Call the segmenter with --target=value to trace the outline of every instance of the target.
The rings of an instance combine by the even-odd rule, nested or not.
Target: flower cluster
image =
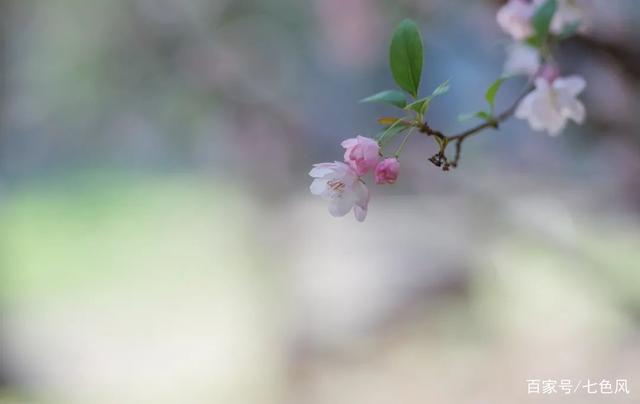
[[[448,135],[431,128],[425,117],[433,100],[449,91],[449,81],[444,82],[427,96],[419,97],[424,56],[422,38],[417,26],[412,20],[403,20],[395,30],[390,45],[390,69],[399,90],[385,90],[366,98],[361,102],[382,102],[401,109],[404,116],[379,118],[378,122],[385,128],[376,139],[360,136],[344,140],[341,144],[345,150],[343,162],[315,164],[309,175],[314,178],[310,188],[312,194],[320,196],[329,202],[329,212],[334,216],[344,216],[352,210],[357,220],[362,221],[366,218],[370,194],[362,177],[372,172],[376,184],[393,184],[397,180],[400,166],[398,158],[414,130],[435,141],[438,152],[427,160],[444,171],[458,167],[463,142],[471,136],[488,129],[499,129],[500,124],[512,116],[528,121],[534,131],[547,131],[552,137],[562,132],[570,119],[580,125],[586,118],[585,106],[577,99],[587,84],[581,76],[562,76],[553,56],[553,48],[559,41],[569,37],[581,29],[584,16],[583,0],[508,0],[496,15],[498,25],[514,40],[507,48],[507,57],[503,75],[488,87],[485,96],[488,106],[484,110],[460,116],[460,120],[481,119],[482,123],[455,135]],[[504,81],[513,76],[526,76],[528,80],[525,92],[508,108],[500,113],[496,112],[496,96]],[[397,135],[408,132],[393,157],[384,158],[384,149]]]
[[[537,10],[544,5],[545,0],[510,0],[497,12],[497,22],[504,31],[512,36],[517,41],[522,41],[530,38],[536,33],[534,25],[532,21]],[[585,15],[583,0],[557,0],[557,9],[554,14],[549,28],[552,33],[558,35],[562,35],[570,28],[575,29],[583,22]]]
[[[580,76],[560,77],[558,68],[549,58],[547,46],[536,41],[536,31],[535,22],[536,14],[545,5],[543,0],[510,0],[497,12],[497,21],[500,27],[513,38],[514,43],[508,46],[504,74],[509,75],[526,75],[534,79],[535,89],[523,99],[516,109],[515,117],[527,120],[533,130],[540,131],[546,130],[550,135],[555,136],[562,132],[569,119],[579,124],[583,123],[586,115],[584,105],[576,98],[586,87],[586,81]],[[584,18],[584,10],[580,0],[557,0],[556,7],[548,29],[554,35],[562,37],[572,33],[579,28]]]
[[[345,149],[344,162],[323,163],[315,164],[309,175],[314,178],[310,188],[312,194],[320,196],[329,201],[329,210],[330,214],[337,217],[346,215],[353,209],[356,219],[361,222],[366,218],[370,193],[361,177],[373,170],[376,184],[391,184],[396,181],[399,171],[399,163],[397,158],[388,158],[380,160],[380,146],[375,140],[361,136],[342,141],[341,145]]]

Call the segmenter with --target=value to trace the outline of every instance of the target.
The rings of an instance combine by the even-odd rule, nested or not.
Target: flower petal
[[[330,214],[335,217],[340,217],[344,216],[351,210],[353,206],[353,202],[352,198],[346,198],[341,196],[337,196],[330,200],[328,209]]]
[[[350,138],[341,142],[341,146],[344,148],[350,148],[355,146],[356,144],[357,146],[358,140],[355,138]]]
[[[572,96],[576,96],[580,94],[586,87],[586,82],[584,78],[577,75],[564,78],[559,78],[554,81],[553,86],[558,92],[563,93],[567,93]]]
[[[313,195],[317,195],[320,196],[324,194],[328,188],[327,185],[328,180],[323,178],[317,178],[311,183],[310,187],[310,191]]]
[[[510,0],[502,7],[501,7],[496,16],[498,25],[507,33],[517,40],[522,40],[530,36],[533,32],[533,28],[530,19],[534,11],[534,6],[527,1],[523,0]]]
[[[361,222],[364,221],[367,215],[369,199],[370,199],[370,194],[368,189],[365,184],[360,181],[358,181],[354,186],[355,199],[354,214],[357,220]]]
[[[515,116],[520,119],[527,119],[531,113],[532,108],[532,104],[535,97],[533,92],[525,96],[519,103],[515,112]]]
[[[566,126],[566,118],[565,120],[563,116],[558,118],[554,119],[548,121],[546,127],[547,125],[547,132],[552,136],[556,136],[560,134],[564,129]]]
[[[355,205],[354,208],[354,214],[357,221],[362,222],[366,219],[367,213],[367,209],[361,207],[357,205]]]
[[[504,68],[504,75],[524,75],[533,76],[539,69],[541,64],[538,49],[516,42],[507,47],[507,56]]]
[[[354,213],[357,220],[361,222],[366,218],[368,210],[368,205],[370,197],[369,191],[365,184],[359,182],[355,189],[356,195],[356,200],[354,208]]]
[[[575,121],[576,123],[581,124],[584,122],[586,115],[586,111],[583,103],[578,100],[574,98],[570,100],[563,107],[563,114],[569,118]]]
[[[333,172],[334,170],[334,163],[318,163],[320,164],[315,164],[309,173],[310,176],[316,178],[320,178],[325,176]]]

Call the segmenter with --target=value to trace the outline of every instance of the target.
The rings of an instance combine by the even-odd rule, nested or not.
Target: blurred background
[[[501,73],[506,39],[494,20],[500,1],[390,0],[0,0],[0,403],[132,403],[299,404],[474,403],[638,403],[640,388],[640,33],[640,3],[633,0],[588,2],[588,33],[563,44],[558,54],[565,73],[586,77],[587,124],[571,125],[558,139],[530,131],[526,122],[515,121],[465,142],[460,168],[445,174],[426,161],[435,151],[432,141],[415,136],[403,157],[400,180],[394,187],[375,186],[366,223],[329,217],[325,203],[309,194],[311,164],[341,158],[340,140],[359,134],[374,136],[379,129],[374,119],[394,112],[386,106],[357,104],[357,99],[394,86],[387,65],[388,42],[394,25],[409,15],[420,24],[425,42],[424,94],[451,78],[451,93],[437,99],[427,117],[432,126],[452,134],[470,125],[456,122],[458,114],[482,109],[484,89]],[[628,380],[631,395],[528,396],[526,379]],[[524,83],[512,79],[498,97],[499,108],[507,107]]]

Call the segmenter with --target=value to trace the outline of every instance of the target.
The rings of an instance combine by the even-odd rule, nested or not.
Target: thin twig
[[[448,136],[439,131],[432,129],[425,121],[420,125],[420,131],[430,136],[434,136],[439,138],[441,147],[439,153],[434,156],[429,160],[446,171],[451,167],[457,167],[461,154],[462,142],[467,138],[490,128],[497,129],[499,125],[511,117],[515,112],[518,105],[522,100],[533,88],[531,82],[529,82],[522,93],[513,103],[510,107],[490,120],[455,135]],[[445,155],[445,151],[447,144],[455,142],[455,152],[453,160],[449,161]]]
[[[413,132],[414,128],[412,127],[404,138],[398,149],[395,154],[395,158],[398,159],[401,153],[409,138]]]
[[[486,122],[475,127],[469,129],[459,134],[450,136],[447,138],[451,141],[463,139],[470,136],[489,128],[497,128],[499,124],[507,120],[514,114],[520,101],[534,88],[530,85],[528,85],[525,90],[514,102],[510,107],[501,113],[492,120]]]

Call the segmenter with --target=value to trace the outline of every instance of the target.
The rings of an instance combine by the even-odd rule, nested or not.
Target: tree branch
[[[510,107],[490,120],[469,129],[459,134],[447,136],[440,131],[435,130],[430,127],[427,122],[423,122],[420,127],[420,132],[436,138],[440,146],[440,152],[429,159],[432,163],[446,171],[457,166],[461,155],[462,142],[469,137],[482,132],[488,128],[498,129],[499,125],[510,118],[515,112],[519,103],[529,92],[533,90],[533,85],[529,82],[520,96],[514,101]],[[455,152],[453,160],[449,161],[445,154],[447,146],[454,141],[455,144]]]

